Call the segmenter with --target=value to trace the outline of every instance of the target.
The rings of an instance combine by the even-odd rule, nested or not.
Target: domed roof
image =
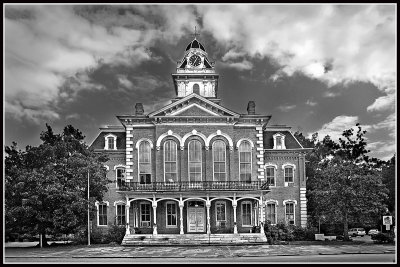
[[[189,43],[185,51],[187,51],[191,49],[191,48],[195,48],[200,49],[204,51],[205,51],[205,49],[201,43],[195,38],[192,42]]]

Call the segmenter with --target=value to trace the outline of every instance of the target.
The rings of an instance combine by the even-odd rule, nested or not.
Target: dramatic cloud
[[[284,112],[287,112],[295,108],[297,106],[295,105],[280,105],[282,106],[278,106],[278,109]]]
[[[331,122],[324,124],[320,130],[317,130],[319,139],[322,140],[326,135],[330,136],[332,140],[338,141],[338,139],[342,137],[342,134],[344,130],[352,128],[356,130],[359,129],[355,126],[359,121],[357,120],[359,120],[357,116],[350,116],[343,115],[335,117]],[[313,133],[309,133],[310,138]],[[364,125],[363,128],[365,129]]]

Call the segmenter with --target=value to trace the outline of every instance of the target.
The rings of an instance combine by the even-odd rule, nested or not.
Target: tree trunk
[[[344,213],[343,219],[345,220],[343,220],[344,232],[344,239],[345,241],[349,241],[350,240],[348,234],[348,215],[346,210]]]
[[[48,242],[47,244],[46,232],[44,227],[40,227],[39,233],[42,235],[42,246],[45,247],[49,246]],[[40,247],[40,244],[39,245]]]

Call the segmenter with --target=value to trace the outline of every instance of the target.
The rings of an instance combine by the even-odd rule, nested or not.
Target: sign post
[[[392,216],[383,216],[383,225],[387,226],[386,227],[387,232],[389,229],[390,231],[390,227],[392,224]]]

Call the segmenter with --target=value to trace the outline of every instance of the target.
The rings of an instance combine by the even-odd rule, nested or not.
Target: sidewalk
[[[118,245],[67,246],[51,247],[41,249],[32,247],[28,248],[15,248],[5,247],[5,258],[34,258],[38,257],[53,258],[147,258],[151,257],[162,258],[198,258],[229,257],[249,257],[282,256],[317,255],[356,254],[372,254],[395,253],[395,245],[360,244],[358,245],[256,245],[234,246],[192,246],[194,247],[171,246],[126,247]]]

